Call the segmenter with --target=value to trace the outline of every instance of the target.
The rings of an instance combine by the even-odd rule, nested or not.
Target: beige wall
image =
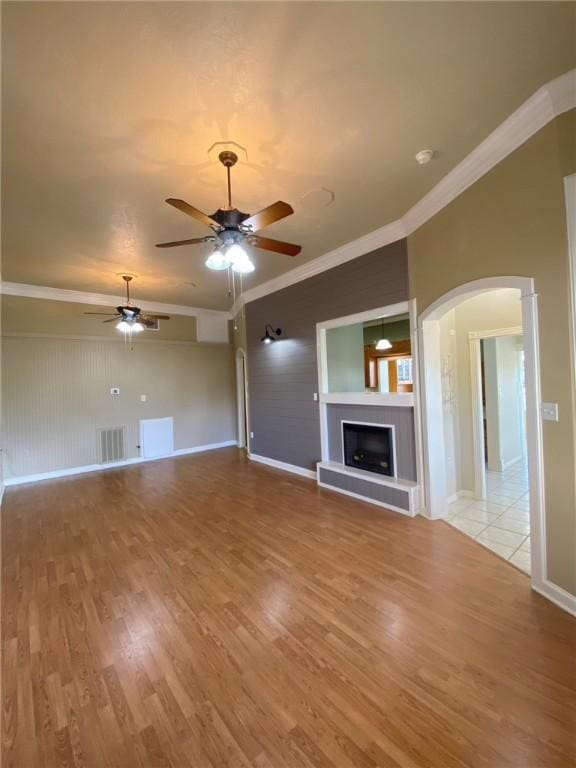
[[[236,414],[234,394],[233,351],[232,345],[166,341],[146,341],[135,344],[132,351],[123,341],[5,336],[2,345],[4,413],[4,471],[6,477],[32,474],[98,463],[96,432],[97,427],[127,426],[127,458],[138,456],[139,419],[173,416],[174,420],[175,450],[236,439]],[[120,396],[112,396],[109,389],[115,386],[120,388]],[[140,394],[146,394],[147,402],[140,402]]]
[[[548,554],[548,579],[576,595],[576,513],[574,423],[573,418],[568,265],[568,254],[563,177],[576,170],[575,115],[573,111],[556,119],[409,237],[410,290],[421,312],[435,300],[453,288],[476,279],[498,275],[530,276],[534,278],[539,299],[542,399],[559,404],[560,422],[543,422],[545,461],[545,489]]]

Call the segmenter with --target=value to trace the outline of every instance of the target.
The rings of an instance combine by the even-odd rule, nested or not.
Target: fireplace
[[[393,477],[395,477],[393,437],[393,427],[373,424],[362,424],[342,421],[343,437],[343,451],[344,463],[349,466]]]

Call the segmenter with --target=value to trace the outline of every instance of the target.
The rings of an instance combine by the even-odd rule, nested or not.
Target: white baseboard
[[[450,504],[454,502],[463,498],[470,499],[474,499],[475,495],[473,491],[465,490],[461,490],[456,492],[447,498],[447,503]]]
[[[545,578],[541,585],[532,584],[532,589],[558,606],[572,615],[576,616],[576,597],[562,588]]]
[[[519,455],[505,462],[502,462],[502,471],[503,471],[509,468],[518,463],[522,460],[523,456]]]
[[[5,486],[12,486],[37,482],[52,479],[118,468],[185,455],[203,452],[237,445],[236,440],[231,440],[218,443],[209,444],[176,450],[169,454],[164,456],[146,458],[142,457],[136,457],[116,462],[112,462],[105,464],[98,464],[88,465],[23,476],[8,478],[4,481]]]
[[[291,464],[255,454],[250,452],[248,456],[250,460],[270,466],[274,468],[278,469],[312,479],[316,479],[317,475],[315,471],[310,470]]]

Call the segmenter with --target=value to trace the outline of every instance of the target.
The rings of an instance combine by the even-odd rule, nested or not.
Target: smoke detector
[[[430,149],[425,149],[418,152],[415,156],[416,161],[421,165],[425,165],[431,161],[435,155],[435,151]]]

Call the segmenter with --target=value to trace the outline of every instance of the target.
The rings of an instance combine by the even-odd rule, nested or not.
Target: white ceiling
[[[2,3],[2,7],[3,251],[2,276],[4,280],[103,293],[121,293],[120,272],[137,274],[133,293],[143,299],[220,309],[231,307],[224,276],[205,269],[206,246],[158,251],[155,242],[205,235],[206,229],[162,202],[168,196],[182,197],[210,214],[225,201],[225,173],[207,151],[214,142],[235,140],[248,151],[233,174],[235,203],[251,213],[280,198],[294,205],[295,215],[265,230],[265,234],[303,244],[303,253],[296,259],[255,250],[257,271],[245,284],[253,286],[398,218],[540,86],[575,66],[574,3],[283,3],[220,2]],[[437,160],[420,168],[412,157],[425,146],[438,150]]]

